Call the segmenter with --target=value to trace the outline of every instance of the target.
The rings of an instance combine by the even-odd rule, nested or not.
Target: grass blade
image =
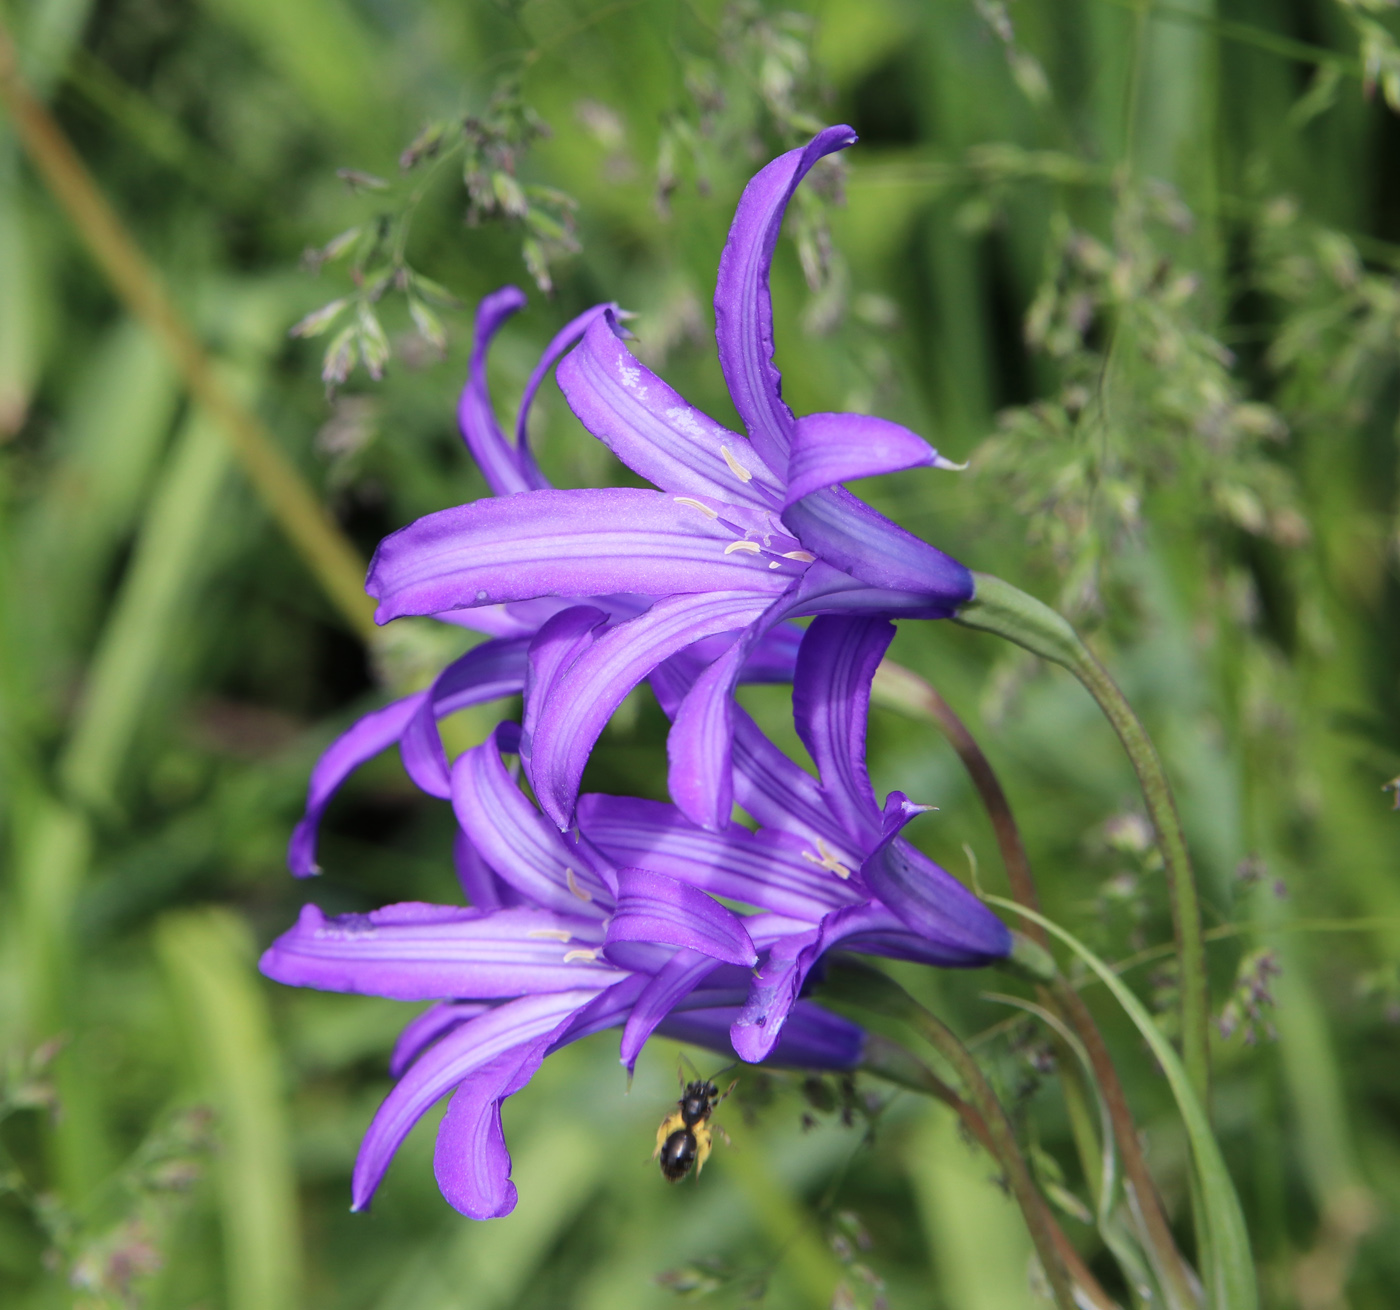
[[[1204,1110],[1191,1085],[1181,1059],[1138,999],[1105,962],[1059,925],[1002,897],[986,896],[986,901],[1035,921],[1077,954],[1110,990],[1148,1044],[1168,1079],[1190,1142],[1199,1199],[1196,1227],[1206,1277],[1208,1302],[1212,1310],[1257,1310],[1258,1294],[1249,1239],[1240,1203]]]

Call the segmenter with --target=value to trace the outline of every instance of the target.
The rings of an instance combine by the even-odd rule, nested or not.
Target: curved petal
[[[776,1046],[769,1052],[767,1063],[796,1069],[843,1070],[856,1067],[864,1057],[865,1032],[859,1026],[806,1000],[800,1000],[791,1009]],[[730,1039],[730,1031],[741,1010],[736,1005],[706,1009],[675,1010],[657,1027],[660,1033],[675,1040],[705,1047],[725,1055],[736,1054]]]
[[[615,317],[607,314],[594,322],[579,345],[558,368],[558,382],[570,406],[588,431],[603,441],[624,464],[663,491],[708,497],[766,508],[779,504],[783,486],[760,458],[747,439],[734,434],[686,402],[677,392],[637,361],[623,343]]]
[[[491,910],[521,904],[525,898],[512,886],[498,877],[476,849],[469,838],[459,827],[454,835],[453,852],[455,872],[468,905],[479,910]]]
[[[796,729],[818,769],[824,794],[857,848],[866,849],[880,837],[879,807],[866,768],[866,743],[871,681],[894,636],[894,625],[885,619],[821,616],[814,619],[802,641],[793,684],[793,712]]]
[[[713,895],[722,896],[769,911],[814,922],[831,910],[859,899],[859,894],[821,862],[821,857],[798,838],[772,829],[753,833],[735,824],[714,832],[693,824],[673,805],[635,798],[588,794],[580,797],[576,817],[583,835],[618,866],[639,866],[678,878]]]
[[[784,511],[781,520],[810,553],[867,585],[920,595],[936,617],[947,617],[973,596],[972,573],[955,559],[904,530],[842,487],[830,487],[807,496]]]
[[[457,1091],[440,1126],[434,1153],[434,1172],[443,1195],[460,1212],[478,1220],[509,1214],[516,1204],[516,1190],[510,1179],[511,1162],[501,1126],[501,1103],[528,1083],[546,1055],[567,1043],[622,1021],[646,980],[630,978],[599,994],[561,1020],[552,1032],[509,1050],[475,1072]]]
[[[522,893],[532,903],[566,915],[602,918],[610,911],[613,899],[610,891],[585,860],[585,853],[566,839],[523,794],[502,763],[497,735],[461,754],[452,768],[452,802],[458,821],[477,851],[502,879]]]
[[[397,1149],[419,1118],[439,1099],[468,1076],[514,1048],[522,1047],[548,1034],[597,995],[596,990],[573,990],[524,997],[491,1009],[431,1045],[398,1082],[380,1106],[362,1140],[352,1180],[352,1210],[361,1210],[367,1205]]]
[[[316,860],[316,845],[320,821],[333,796],[352,771],[400,739],[407,725],[428,694],[420,692],[392,703],[363,717],[333,741],[320,757],[311,774],[305,811],[292,833],[288,848],[288,863],[292,873],[301,878],[321,872]]]
[[[619,895],[617,909],[607,928],[606,943],[639,941],[657,943],[700,952],[715,960],[743,966],[754,966],[759,959],[741,918],[701,890],[679,880],[645,869],[624,867],[618,871]]]
[[[737,708],[733,698],[734,690],[759,640],[786,617],[798,613],[822,614],[833,601],[839,606],[857,598],[857,613],[862,610],[869,591],[848,576],[818,561],[782,596],[776,599],[739,637],[736,642],[697,674],[681,701],[671,711],[674,721],[668,740],[668,786],[673,800],[693,821],[716,830],[728,824],[734,799],[734,738]],[[874,839],[878,830],[875,799],[867,784],[867,806],[863,812],[853,799],[836,811],[839,818],[848,818],[852,838],[859,835]],[[877,612],[883,612],[888,601],[901,599],[891,594],[875,597]],[[916,611],[923,608],[924,600],[914,597]],[[838,775],[836,782],[854,781]]]
[[[506,286],[483,298],[478,307],[475,324],[475,337],[467,382],[458,402],[458,422],[462,437],[495,496],[506,496],[547,486],[531,458],[527,464],[506,439],[495,416],[486,375],[486,360],[492,338],[506,320],[527,303],[524,293],[514,286]]]
[[[543,1060],[547,1039],[515,1046],[470,1074],[457,1088],[440,1123],[434,1146],[433,1172],[443,1198],[462,1215],[479,1221],[502,1217],[514,1211],[519,1195],[510,1177],[512,1162],[506,1145],[500,1111],[502,1100],[529,1081]]]
[[[808,932],[787,937],[775,944],[752,982],[749,998],[730,1031],[734,1050],[747,1062],[759,1062],[767,1058],[774,1048],[810,970],[827,950],[864,930],[890,926],[890,917],[883,907],[865,903],[834,911]]]
[[[893,422],[873,416],[839,413],[816,413],[797,419],[793,427],[791,450],[786,472],[785,509],[808,494],[849,480],[930,466],[945,468],[959,467],[941,458],[933,447],[911,430]]]
[[[295,927],[275,940],[258,964],[265,976],[289,985],[410,1000],[454,998],[479,1000],[503,998],[582,987],[603,987],[619,980],[620,972],[599,959],[602,935],[596,922],[525,907],[486,911],[409,902],[371,912],[327,918],[314,904],[304,906]]]
[[[732,749],[735,717],[734,692],[745,664],[761,638],[792,611],[801,587],[800,582],[776,600],[741,633],[736,642],[701,671],[676,710],[668,741],[668,789],[677,806],[698,825],[717,830],[729,825],[734,798]]]
[[[521,637],[487,641],[468,651],[441,671],[407,726],[400,741],[400,755],[409,777],[426,793],[444,800],[451,794],[447,756],[437,727],[437,721],[468,706],[523,692],[530,639]]]
[[[993,912],[956,879],[898,836],[905,825],[927,808],[911,804],[902,793],[892,792],[885,803],[881,838],[862,865],[861,873],[867,884],[896,917],[928,943],[949,953],[948,964],[976,967],[1007,956],[1013,943],[1008,929]]]
[[[382,540],[371,563],[366,590],[380,602],[375,618],[379,624],[407,614],[437,614],[454,609],[552,596],[585,598],[606,592],[648,595],[743,590],[772,594],[782,591],[803,567],[802,562],[733,549],[736,534],[722,523],[662,492],[631,488],[536,491],[478,501],[428,514]]]
[[[635,1003],[625,1025],[620,1044],[620,1061],[631,1075],[637,1058],[646,1041],[682,998],[690,994],[717,967],[713,956],[685,948],[677,951],[670,961],[650,979]]]
[[[445,1001],[431,1006],[407,1025],[396,1042],[389,1063],[390,1076],[397,1079],[420,1054],[435,1042],[468,1021],[487,1011],[492,1006],[483,1002]]]
[[[542,626],[530,645],[522,720],[522,756],[528,761],[532,752],[534,731],[542,708],[550,701],[552,684],[596,638],[598,629],[608,621],[607,615],[599,608],[589,605],[577,605],[556,614]]]
[[[592,748],[607,721],[632,689],[665,658],[703,637],[745,627],[767,607],[768,598],[749,592],[730,591],[706,595],[677,595],[660,600],[643,615],[610,628],[576,658],[552,684],[536,723],[530,745],[529,776],[542,809],[562,828],[569,826],[583,771]]]
[[[735,707],[733,750],[735,800],[760,826],[784,831],[802,838],[818,851],[829,869],[839,864],[847,877],[859,863],[849,837],[834,816],[816,780],[772,743],[742,707]]]
[[[613,301],[591,307],[570,321],[552,338],[532,372],[522,395],[516,425],[516,454],[519,465],[534,488],[546,488],[551,485],[538,470],[529,448],[528,429],[528,418],[535,396],[557,360],[584,335],[595,321],[605,315],[611,316],[619,308]]]
[[[781,397],[781,377],[773,361],[772,305],[768,282],[772,258],[788,202],[805,175],[821,157],[855,143],[856,133],[845,125],[822,130],[807,146],[783,154],[764,167],[748,184],[739,202],[720,261],[715,294],[716,335],[720,362],[733,402],[761,458],[773,470],[786,470],[792,416]]]

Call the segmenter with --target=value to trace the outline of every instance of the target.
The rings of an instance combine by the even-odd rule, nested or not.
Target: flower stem
[[[1192,1276],[1177,1247],[1151,1175],[1125,1093],[1101,1033],[1087,1004],[1067,981],[1057,975],[1052,988],[1037,986],[1039,1000],[1053,1015],[1072,1024],[1083,1045],[1106,1108],[1150,1256],[1172,1306],[1194,1306],[1198,1301]],[[1015,901],[1039,913],[1039,900],[1026,848],[1008,799],[988,758],[956,712],[925,679],[888,659],[878,667],[871,692],[879,701],[905,712],[913,712],[931,720],[946,735],[967,770],[992,824]],[[1041,925],[1028,920],[1024,930],[1041,946],[1049,949],[1049,936]]]
[[[976,573],[976,596],[954,616],[963,625],[997,634],[1072,671],[1092,695],[1116,731],[1135,770],[1164,861],[1172,913],[1180,980],[1180,1009],[1183,1061],[1194,1090],[1204,1105],[1208,1104],[1210,1075],[1208,983],[1199,900],[1184,834],[1163,765],[1146,731],[1116,684],[1065,618],[1012,585],[990,575]]]
[[[0,23],[0,99],[12,119],[25,150],[123,302],[166,349],[194,399],[212,416],[267,508],[351,628],[367,642],[376,635],[372,604],[363,592],[365,566],[353,546],[256,416],[235,398],[213,368],[206,351],[50,113],[24,82],[12,40]]]
[[[957,1072],[986,1130],[990,1150],[1003,1167],[1009,1185],[1019,1204],[1059,1310],[1076,1310],[1071,1281],[1053,1235],[1054,1221],[1034,1182],[1017,1143],[1012,1125],[976,1060],[952,1031],[887,975],[850,959],[839,958],[830,967],[825,986],[827,996],[907,1023],[934,1046]]]
[[[998,1152],[997,1141],[982,1114],[908,1050],[882,1034],[868,1034],[862,1068],[893,1083],[938,1099],[955,1111],[974,1138],[1005,1167]],[[1121,1310],[1101,1286],[1037,1192],[1033,1195],[1037,1206],[1041,1211],[1055,1249],[1071,1278],[1095,1310]]]

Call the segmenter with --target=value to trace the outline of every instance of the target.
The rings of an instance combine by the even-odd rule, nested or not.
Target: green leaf
[[[1190,1143],[1199,1201],[1196,1217],[1197,1240],[1204,1255],[1207,1298],[1211,1310],[1257,1310],[1258,1294],[1250,1243],[1240,1203],[1204,1109],[1193,1090],[1181,1059],[1140,1001],[1109,966],[1068,931],[1044,917],[1008,899],[986,895],[987,902],[1019,914],[1035,922],[1070,947],[1107,986],[1147,1042],[1167,1078],[1182,1117]]]

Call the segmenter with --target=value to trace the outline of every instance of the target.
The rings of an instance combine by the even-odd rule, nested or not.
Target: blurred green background
[[[505,416],[552,332],[599,299],[633,309],[638,353],[698,406],[736,425],[713,354],[710,294],[733,203],[755,167],[823,122],[852,122],[863,140],[798,206],[773,270],[779,361],[795,411],[858,409],[909,423],[970,471],[888,477],[860,491],[972,567],[999,573],[1072,613],[1147,719],[1172,771],[1202,881],[1217,1015],[1215,1119],[1248,1214],[1267,1307],[1393,1307],[1400,1278],[1400,864],[1387,781],[1399,771],[1400,49],[1390,0],[835,0],[807,5],[654,0],[10,0],[1,10],[23,66],[240,400],[256,412],[362,552],[413,517],[484,493],[453,428],[476,299],[508,280],[531,288],[531,306],[498,340],[491,377]],[[447,1208],[431,1179],[431,1122],[415,1131],[367,1215],[347,1213],[358,1137],[387,1087],[386,1056],[411,1006],[281,989],[256,975],[256,954],[308,898],[335,912],[409,899],[455,901],[449,807],[415,793],[392,753],[361,771],[330,811],[316,885],[293,883],[282,857],[317,752],[357,715],[423,680],[471,638],[425,626],[365,646],[279,529],[165,348],[130,316],[0,116],[0,1305],[281,1309],[733,1305],[1002,1309],[1034,1305],[1019,1214],[944,1109],[862,1079],[852,1125],[832,1105],[841,1089],[749,1074],[721,1116],[733,1137],[698,1182],[668,1189],[649,1160],[654,1127],[675,1097],[676,1047],[653,1042],[629,1092],[608,1033],[556,1056],[505,1112],[521,1203],[509,1219],[476,1226]],[[968,631],[905,624],[893,654],[931,679],[977,730],[1019,814],[1049,912],[1113,960],[1168,1021],[1174,981],[1150,949],[1171,937],[1159,870],[1126,761],[1080,687]],[[1040,1033],[985,996],[1002,978],[907,978],[984,1055],[1079,1243],[1115,1295],[1131,1295],[1076,1206],[1086,1194]],[[994,842],[953,754],[930,730],[876,709],[871,734],[875,783],[939,805],[916,838],[959,875],[1005,890]],[[1092,987],[1169,1206],[1188,1243],[1184,1136],[1151,1056]],[[586,786],[661,796],[665,721],[640,692],[609,727]],[[549,386],[536,409],[541,464],[563,486],[625,480]],[[467,114],[467,149],[401,171],[398,156],[429,125],[457,141]],[[783,690],[762,688],[745,701],[796,752]],[[305,314],[343,297],[343,316],[316,342],[288,336]],[[504,705],[444,725],[454,749],[480,739]],[[319,375],[328,342],[347,378],[329,394]],[[338,258],[302,260],[354,227]]]

